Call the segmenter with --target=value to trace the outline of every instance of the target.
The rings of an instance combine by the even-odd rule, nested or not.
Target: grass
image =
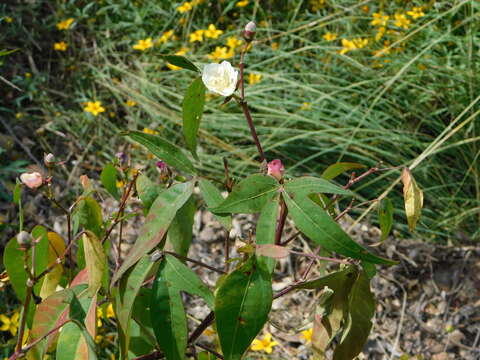
[[[317,12],[308,1],[252,1],[244,8],[235,7],[236,1],[207,1],[182,16],[176,9],[177,3],[159,1],[68,1],[40,2],[34,5],[2,6],[0,15],[13,17],[13,23],[2,22],[2,36],[7,48],[21,48],[6,58],[2,75],[24,91],[20,92],[9,87],[7,96],[0,101],[0,116],[33,134],[38,153],[53,151],[59,157],[77,161],[77,171],[68,171],[68,183],[73,184],[80,174],[88,170],[98,174],[101,166],[126,146],[126,139],[116,136],[121,130],[152,128],[181,145],[181,103],[184,90],[193,79],[191,72],[169,70],[157,55],[176,52],[183,46],[191,47],[187,56],[200,66],[210,61],[205,56],[238,32],[248,20],[254,19],[259,25],[256,45],[247,55],[247,71],[262,75],[261,82],[247,87],[248,101],[268,159],[282,158],[290,175],[306,174],[319,175],[331,162],[353,161],[372,166],[381,162],[387,167],[410,166],[417,181],[425,193],[425,208],[417,236],[439,241],[479,240],[480,204],[478,99],[479,89],[476,68],[479,38],[478,25],[480,4],[472,0],[456,1],[416,1],[407,6],[402,1],[330,1]],[[257,170],[255,148],[239,108],[234,104],[221,105],[222,98],[208,100],[200,131],[199,168],[206,174],[222,174],[222,157],[228,158],[234,174],[239,177]],[[357,188],[362,197],[370,199],[386,193],[395,203],[397,224],[405,224],[401,186],[396,184],[401,170],[392,170],[368,179]],[[425,16],[414,20],[408,30],[396,27],[390,19],[390,29],[395,32],[375,42],[376,28],[370,24],[372,13],[382,10],[385,14],[404,13],[415,5],[424,7]],[[221,37],[193,45],[187,41],[190,33],[212,23],[226,31]],[[132,46],[138,39],[157,38],[172,28],[178,38],[142,52],[133,50]],[[358,37],[370,39],[367,47],[340,55],[341,40]],[[108,111],[95,119],[82,111],[82,102],[100,99]],[[153,169],[154,160],[146,161],[144,152],[128,147],[134,162]],[[55,29],[55,23],[69,17],[76,19],[73,28],[62,32]],[[53,43],[63,39],[70,45],[65,54],[53,51]],[[375,57],[371,51],[384,49],[383,40],[390,40],[387,56]],[[372,207],[358,212],[375,223],[376,217]],[[328,31],[338,34],[337,40],[328,42],[321,37]],[[129,98],[138,103],[133,108],[124,104]],[[32,72],[31,78],[25,78],[25,72]]]

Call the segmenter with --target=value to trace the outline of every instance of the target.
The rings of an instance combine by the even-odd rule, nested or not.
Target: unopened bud
[[[31,173],[24,173],[20,175],[20,179],[22,182],[24,184],[31,189],[35,189],[39,187],[43,184],[43,179],[41,174],[37,172],[33,172]]]
[[[120,164],[120,165],[124,165],[127,161],[127,156],[125,152],[118,152],[116,155],[117,158]]]
[[[169,179],[171,175],[171,172],[167,165],[164,161],[158,161],[156,164],[158,170],[160,174],[160,180],[163,182],[167,182]]]
[[[283,164],[282,163],[279,159],[276,159],[268,163],[267,168],[267,174],[277,179],[277,180],[281,180],[285,169]]]
[[[242,35],[247,42],[251,42],[255,37],[256,31],[256,24],[252,21],[250,21],[245,27]]]
[[[21,248],[27,249],[30,247],[32,239],[31,235],[27,232],[25,231],[21,231],[21,232],[17,234],[16,239]]]
[[[51,153],[44,155],[44,161],[45,165],[47,168],[51,168],[55,166],[56,162],[55,156]]]

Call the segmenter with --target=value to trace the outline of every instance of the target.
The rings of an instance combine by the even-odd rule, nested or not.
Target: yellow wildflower
[[[65,30],[69,29],[74,21],[74,18],[68,18],[68,19],[61,21],[60,22],[56,24],[57,29],[60,30]]]
[[[54,44],[54,50],[59,51],[63,51],[63,52],[67,50],[68,44],[63,41],[55,43]]]
[[[115,317],[115,313],[114,312],[112,303],[109,303],[108,307],[107,305],[106,316],[107,318],[111,318]]]
[[[307,343],[311,341],[313,333],[313,328],[311,328],[306,330],[305,330],[301,332],[302,337],[304,338]]]
[[[177,11],[181,13],[184,13],[190,11],[193,7],[191,3],[189,2],[185,2],[185,3],[178,7],[177,6]]]
[[[204,2],[206,0],[192,0],[191,2],[192,6],[195,6],[200,4]]]
[[[248,5],[249,1],[247,0],[242,0],[240,1],[239,1],[236,3],[236,7],[244,7]]]
[[[223,59],[228,59],[234,56],[234,52],[232,48],[228,49],[226,48],[228,47],[221,47],[217,46],[213,52],[211,54],[207,55],[210,60],[217,61]]]
[[[101,335],[96,335],[94,340],[96,344],[100,344],[103,340],[103,336]]]
[[[368,5],[363,5],[365,6],[361,6],[363,7],[361,8],[364,13],[368,13],[369,11],[370,10]]]
[[[425,14],[422,9],[421,7],[413,7],[412,10],[406,13],[414,19],[418,19],[417,18],[425,16]]]
[[[187,19],[184,17],[183,17],[179,19],[178,22],[179,25],[184,25],[186,23]]]
[[[105,112],[105,108],[102,105],[100,101],[97,101],[91,102],[90,101],[86,103],[86,108],[85,106],[84,111],[88,112],[96,116],[100,113]]]
[[[254,84],[260,82],[262,76],[263,75],[259,74],[250,73],[249,76],[248,80],[249,84],[253,85]]]
[[[24,117],[24,114],[21,112],[19,112],[15,114],[16,119],[20,119]]]
[[[117,180],[116,183],[116,187],[119,188],[123,188],[124,184],[124,182],[122,181]]]
[[[190,34],[189,33],[190,40],[189,38],[189,42],[194,42],[196,41],[203,42],[203,36],[205,32],[205,30],[203,30],[199,29],[201,30],[196,30],[196,31]]]
[[[234,49],[241,45],[242,44],[242,40],[239,39],[235,36],[230,36],[232,37],[228,37],[227,40],[226,45],[230,48]]]
[[[159,134],[157,133],[159,132],[152,129],[148,128],[144,128],[143,131],[143,133],[153,135]]]
[[[329,32],[328,32],[323,35],[323,39],[327,41],[332,41],[336,39],[337,37],[337,35],[333,33]]]
[[[300,108],[300,110],[307,110],[311,109],[311,104],[308,102],[303,102]]]
[[[368,44],[368,39],[356,38],[351,40],[346,39],[342,39],[342,44],[343,48],[341,49],[339,53],[343,55],[350,51],[363,48],[364,47]]]
[[[15,311],[13,315],[10,318],[2,314],[0,314],[0,320],[3,324],[0,327],[0,331],[8,331],[14,336],[16,335],[18,328],[19,316],[19,312]]]
[[[26,72],[25,74],[25,78],[31,78],[32,74],[30,72]]]
[[[417,68],[421,71],[423,71],[427,69],[427,67],[423,64],[418,64]]]
[[[383,15],[383,12],[379,12],[379,13],[372,13],[373,19],[370,24],[374,26],[386,26],[388,21],[390,17],[387,15]]]
[[[378,41],[383,37],[386,31],[386,27],[385,27],[381,26],[383,27],[379,27],[377,32],[375,36],[375,40]]]
[[[152,39],[150,36],[149,38],[142,40],[138,40],[137,44],[133,45],[133,49],[141,51],[145,51],[147,49],[152,47],[153,45]]]
[[[13,18],[9,16],[8,16],[4,17],[4,18],[7,23],[11,23],[13,22]]]
[[[209,337],[213,336],[215,335],[215,331],[214,331],[209,328],[208,328],[204,330],[203,334]]]
[[[254,339],[252,343],[251,348],[253,351],[262,351],[262,350],[269,354],[271,354],[273,350],[273,346],[279,345],[278,344],[278,342],[270,340],[272,339],[272,335],[271,334],[267,332],[263,338],[262,340],[256,339]]]
[[[126,101],[126,105],[129,107],[133,107],[136,106],[137,103],[133,100],[129,99]]]
[[[273,42],[271,45],[272,50],[274,51],[278,50],[279,46],[279,43],[277,42]]]
[[[411,23],[411,22],[405,15],[400,13],[397,13],[394,15],[395,19],[395,23],[394,21],[395,26],[400,27],[401,27],[404,29],[408,29],[408,28]]]
[[[109,117],[111,118],[115,118],[116,117],[116,113],[112,111],[110,112],[109,113]]]
[[[326,2],[325,0],[310,0],[309,3],[310,6],[312,11],[316,12],[317,11],[324,7]]]
[[[160,38],[160,39],[157,40],[157,43],[167,43],[167,42],[173,34],[174,31],[173,30],[169,30],[169,31],[164,32]]]
[[[214,24],[210,24],[207,30],[205,30],[204,35],[208,38],[212,38],[216,39],[217,38],[222,34],[223,34],[223,31],[221,30],[216,29],[216,28]]]
[[[189,49],[184,47],[182,48],[174,54],[176,55],[183,56],[187,53]],[[176,66],[172,64],[168,63],[167,66],[169,69],[174,70],[179,70],[182,68],[177,66]]]

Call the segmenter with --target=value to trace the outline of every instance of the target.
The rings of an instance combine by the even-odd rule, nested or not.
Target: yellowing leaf
[[[44,299],[54,293],[63,273],[63,267],[61,264],[57,264],[47,275],[46,273],[40,292],[40,297]],[[48,266],[53,265],[56,261],[57,258],[61,256],[64,252],[66,247],[63,238],[55,232],[48,232],[47,235],[49,244],[48,253]]]
[[[412,232],[414,230],[419,219],[421,215],[421,210],[423,206],[423,193],[415,181],[409,169],[405,168],[402,173],[402,177],[401,178],[404,185],[403,191],[404,195],[405,209],[409,228]]]
[[[106,264],[106,258],[101,242],[92,232],[88,232],[82,236],[83,238],[86,266],[88,273],[88,288],[90,296],[95,295],[102,283],[102,279]]]

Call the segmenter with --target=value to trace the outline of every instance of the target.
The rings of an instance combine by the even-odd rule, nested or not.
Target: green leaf
[[[384,199],[379,202],[378,212],[378,216],[381,232],[382,233],[381,237],[381,241],[384,241],[388,236],[392,228],[393,222],[393,214],[394,210],[393,208],[393,204],[391,200],[387,198]]]
[[[195,158],[198,158],[196,153],[197,139],[197,135],[205,103],[205,95],[206,89],[201,78],[196,78],[188,88],[185,95],[182,106],[183,116],[183,130],[186,144]]]
[[[80,200],[75,208],[73,216],[77,218],[79,225],[84,227],[84,229],[89,230],[95,234],[99,239],[102,235],[103,229],[103,222],[102,211],[100,206],[96,200],[92,197],[88,196]]]
[[[393,265],[397,263],[396,262],[373,255],[360,245],[351,239],[342,229],[322,208],[306,197],[298,197],[292,198],[288,193],[284,192],[283,195],[289,211],[290,215],[299,229],[301,231],[310,238],[317,244],[329,251],[337,253],[351,258],[365,260],[373,263]]]
[[[13,193],[13,201],[16,205],[20,205],[21,197],[21,189],[22,191],[21,183],[16,183]]]
[[[280,206],[278,196],[266,203],[260,214],[257,225],[256,230],[256,245],[269,244],[275,244],[275,238],[277,222],[279,211]],[[269,272],[272,273],[275,267],[276,262],[274,258],[263,256],[258,256],[258,263],[264,263]]]
[[[221,204],[225,200],[222,196],[220,191],[209,181],[205,179],[201,179],[199,182],[200,191],[207,206],[211,209],[216,207]],[[231,215],[224,215],[214,214],[220,223],[228,230],[230,230],[232,225],[231,220]]]
[[[253,256],[244,264],[226,276],[218,288],[215,300],[215,306],[216,324],[222,350],[225,360],[239,360],[266,323],[272,302],[272,290],[270,273]]]
[[[403,190],[404,196],[405,210],[410,231],[415,230],[416,225],[421,215],[421,211],[423,206],[423,193],[421,189],[420,189],[408,168],[404,168],[401,178],[404,185]]]
[[[197,72],[199,72],[199,70],[191,61],[186,58],[182,56],[176,55],[161,55],[162,58],[166,61],[173,65],[189,70]]]
[[[115,311],[118,327],[120,350],[120,357],[122,360],[127,359],[127,355],[129,348],[131,334],[129,330],[131,325],[132,308],[143,283],[146,277],[151,273],[155,266],[155,263],[151,261],[151,257],[148,255],[144,255],[137,263],[136,265],[129,270],[121,280],[115,296]]]
[[[193,165],[180,148],[158,136],[135,131],[129,131],[121,134],[129,137],[144,146],[154,155],[161,160],[165,161],[168,165],[190,174],[195,174],[196,171]]]
[[[324,179],[307,176],[305,176],[286,182],[284,186],[285,190],[289,193],[295,194],[297,196],[306,196],[313,193],[326,193],[344,195],[350,196],[355,195],[350,191],[342,188]]]
[[[278,192],[279,184],[273,177],[257,174],[250,176],[236,184],[227,198],[218,206],[211,209],[210,210],[215,213],[255,213],[260,212],[267,202]]]
[[[195,202],[192,196],[177,212],[169,228],[167,238],[167,247],[171,248],[175,253],[185,256],[187,256],[190,246],[192,240],[194,217],[196,209]]]
[[[89,275],[88,278],[88,288],[90,296],[92,296],[97,293],[102,284],[102,280],[107,264],[107,258],[105,254],[101,242],[92,232],[88,232],[82,236],[83,240],[84,251],[87,271]]]
[[[316,307],[321,306],[324,310],[321,315],[321,321],[314,324],[314,330],[312,338],[312,345],[315,352],[320,358],[324,355],[325,350],[341,329],[342,322],[346,317],[348,313],[348,296],[358,273],[356,266],[349,266],[342,270],[334,272],[321,278],[296,285],[295,288],[300,289],[329,289],[327,292],[333,291],[333,295],[329,296],[327,301],[323,303],[319,303]]]
[[[343,333],[340,342],[336,347],[333,356],[333,360],[352,360],[361,352],[367,340],[371,330],[372,324],[372,320],[375,310],[375,302],[374,297],[370,290],[370,282],[367,275],[362,270],[358,275],[349,295],[348,306],[348,315]]]
[[[85,331],[74,322],[69,322],[63,327],[58,340],[56,352],[56,360],[76,360],[80,359],[85,360],[92,360],[97,359],[94,348],[90,347],[93,345],[87,342]]]
[[[362,164],[357,163],[345,162],[341,162],[330,165],[324,172],[323,172],[321,177],[328,180],[331,180],[343,173],[352,169],[365,168],[366,166]]]
[[[210,308],[213,308],[214,300],[213,295],[205,284],[204,285],[195,273],[175,257],[170,255],[166,255],[159,267],[153,287],[150,310],[152,325],[158,342],[162,351],[168,360],[176,360],[185,359],[188,335],[186,314],[182,303],[181,292],[187,292],[193,295],[197,295],[202,297]]]
[[[112,279],[112,285],[121,277],[123,273],[136,263],[140,258],[149,252],[158,245],[165,235],[178,210],[181,208],[190,197],[193,191],[194,185],[193,180],[185,183],[181,183],[174,185],[160,194],[154,202],[151,207],[149,214],[146,218],[142,229],[133,247],[118,270],[114,275]]]
[[[116,200],[120,200],[120,195],[119,195],[116,183],[117,181],[117,170],[113,164],[111,163],[107,163],[103,169],[100,175],[100,179],[102,184],[105,188]]]
[[[150,353],[153,349],[157,347],[157,343],[151,321],[151,314],[150,309],[152,293],[152,289],[143,287],[139,292],[135,299],[133,307],[132,318],[135,321],[131,321],[130,334],[131,340],[129,352],[129,357],[136,357],[145,354]],[[159,265],[159,261],[154,264]],[[155,273],[158,267],[155,267]]]
[[[164,190],[161,186],[153,183],[146,175],[142,174],[138,176],[136,182],[136,186],[137,192],[144,206],[144,213],[147,214],[151,206],[160,193]]]

